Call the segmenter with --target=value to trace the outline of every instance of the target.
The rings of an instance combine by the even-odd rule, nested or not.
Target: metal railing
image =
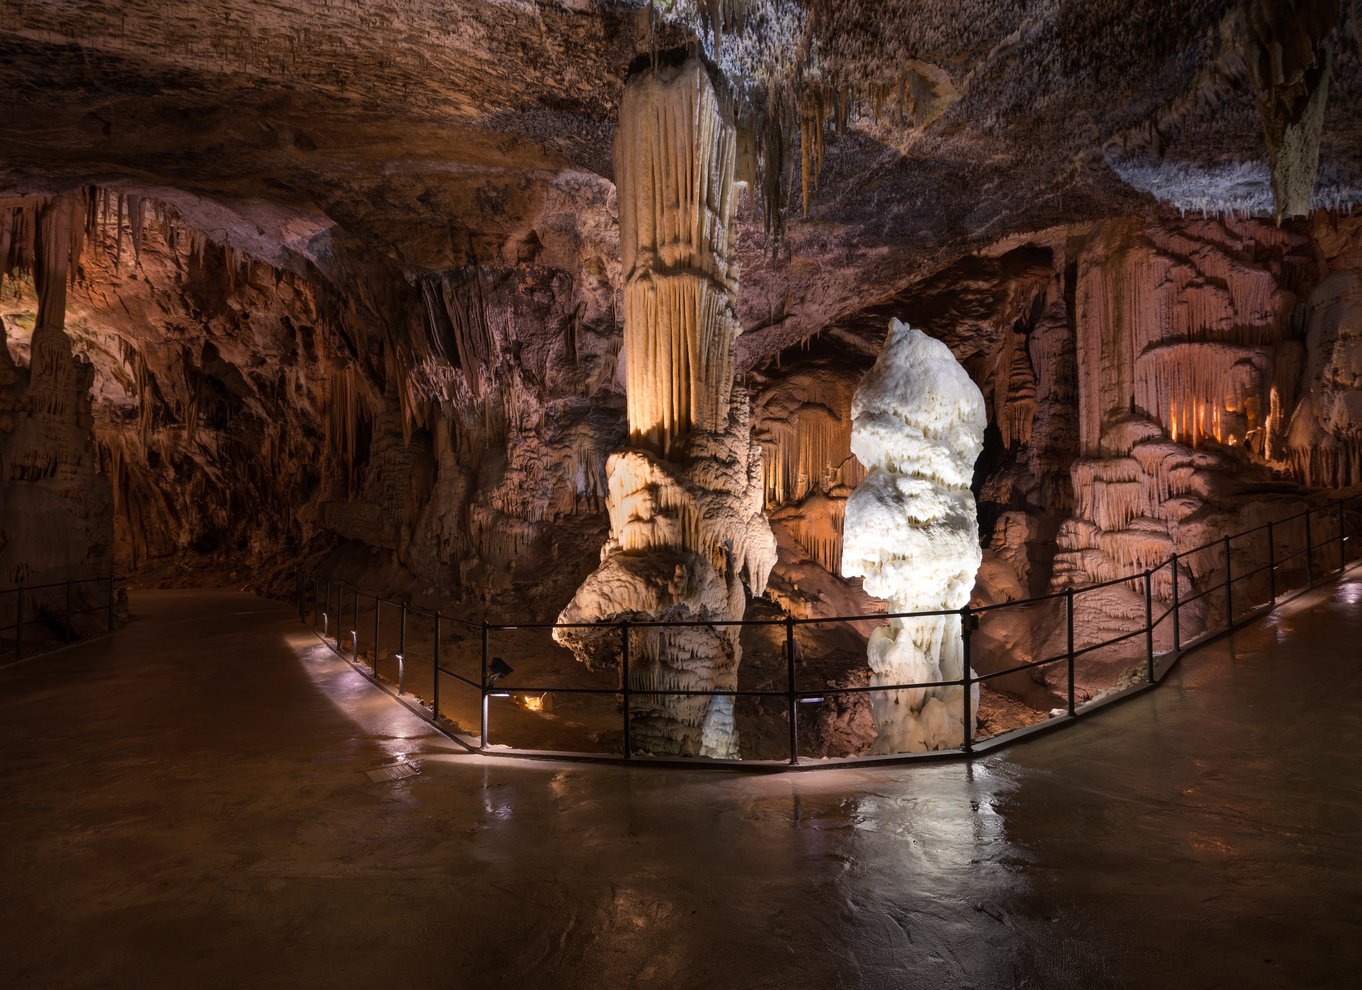
[[[82,616],[104,612],[103,633],[113,633],[117,582],[123,579],[111,575],[106,577],[68,579],[40,584],[23,584],[0,590],[0,621],[7,623],[0,626],[0,665],[36,657],[79,641],[73,621]],[[85,593],[87,587],[104,591],[101,601],[91,604]]]
[[[413,706],[441,730],[471,750],[497,755],[544,758],[777,768],[808,768],[971,755],[1073,720],[1158,684],[1182,653],[1269,611],[1285,599],[1312,588],[1323,575],[1346,571],[1362,531],[1362,494],[1310,506],[1295,514],[1173,553],[1156,565],[1105,581],[1024,599],[956,610],[715,621],[628,620],[586,624],[478,622],[392,599],[313,573],[298,576],[298,611],[334,650],[359,666],[368,653],[368,673],[375,682],[395,682],[403,697],[409,672],[418,666],[430,700]],[[973,725],[974,687],[1062,666],[1055,698],[1061,701],[1044,720],[981,738],[968,730],[957,748],[926,753],[853,754],[811,759],[801,751],[801,706],[881,692],[959,688],[962,725]],[[881,623],[892,618],[932,617],[959,617],[964,648],[963,676],[945,680],[900,684],[801,684],[800,669],[806,661],[796,643],[796,630],[819,625]],[[649,630],[684,626],[769,631],[783,644],[784,686],[681,690],[634,683],[630,667],[631,646]],[[775,701],[783,723],[784,753],[732,761],[647,755],[634,746],[632,727],[638,698],[726,697],[760,706]],[[533,698],[609,698],[617,707],[618,731],[589,736],[596,748],[517,748],[493,743],[491,701]],[[570,683],[510,683],[512,668],[496,656],[499,637],[526,656],[524,637],[566,628],[593,629],[618,638],[618,671],[592,672],[573,662]],[[980,629],[1001,615],[1028,613],[1032,629],[1047,630],[1063,644],[1054,654],[975,673]],[[1123,587],[1136,604],[1132,627],[1095,641],[1082,642],[1076,632],[1087,599]],[[1107,667],[1126,665],[1124,684],[1091,698],[1078,688],[1078,667],[1105,654]],[[845,671],[866,667],[864,654],[846,656]],[[414,621],[434,632],[431,637],[408,635]],[[425,663],[412,665],[418,651]],[[529,647],[542,653],[543,642]]]

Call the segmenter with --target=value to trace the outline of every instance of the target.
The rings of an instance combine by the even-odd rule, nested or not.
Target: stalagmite
[[[890,612],[954,610],[967,605],[981,561],[977,513],[969,486],[987,422],[982,394],[945,345],[894,319],[882,352],[853,399],[852,449],[869,471],[846,505],[842,574],[863,577],[866,592],[888,599]],[[873,686],[931,682],[961,678],[964,664],[961,618],[954,616],[894,619],[873,633],[867,648]],[[910,752],[956,747],[975,726],[964,726],[961,687],[872,692],[879,752]]]
[[[630,80],[622,102],[616,152],[624,289],[627,408],[631,449],[611,455],[606,470],[611,539],[602,551],[602,562],[559,616],[563,624],[627,619],[693,621],[741,619],[747,603],[742,581],[759,594],[775,561],[775,543],[762,512],[761,449],[752,442],[747,397],[733,401],[733,349],[738,326],[733,310],[736,273],[733,239],[735,135],[731,108],[702,62],[692,57],[679,66],[657,65]],[[637,628],[630,636],[632,742],[642,752],[731,758],[739,755],[732,698],[658,694],[667,690],[698,691],[734,689],[740,655],[737,627],[699,625]],[[621,634],[613,628],[556,628],[554,636],[590,667],[618,662]]]

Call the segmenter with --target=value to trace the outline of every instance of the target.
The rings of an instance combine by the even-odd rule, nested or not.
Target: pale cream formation
[[[863,576],[865,591],[888,600],[890,613],[959,609],[967,604],[982,558],[975,501],[969,487],[987,423],[983,395],[945,345],[894,319],[883,349],[853,398],[852,449],[869,473],[847,501],[841,573],[848,577]],[[872,686],[933,682],[961,678],[964,660],[960,616],[896,618],[873,632],[867,647]],[[960,746],[964,714],[961,686],[874,692],[870,695],[877,729],[876,751],[883,753],[926,751]],[[977,685],[970,709],[977,710]]]

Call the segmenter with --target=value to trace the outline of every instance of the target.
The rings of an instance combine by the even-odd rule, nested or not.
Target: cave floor
[[[468,755],[354,672],[297,623],[289,606],[231,592],[135,592],[136,623],[114,637],[0,671],[4,851],[0,864],[0,985],[17,988],[70,987],[1263,987],[1350,986],[1362,959],[1362,776],[1356,769],[1362,745],[1362,579],[1328,587],[1187,658],[1162,686],[1076,726],[967,764],[777,775],[516,763]],[[375,784],[366,772],[405,760],[418,775]]]

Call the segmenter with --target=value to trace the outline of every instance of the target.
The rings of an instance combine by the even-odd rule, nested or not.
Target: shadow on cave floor
[[[231,592],[134,592],[135,623],[113,638],[0,672],[4,852],[0,859],[0,984],[14,987],[613,986],[1073,987],[1346,985],[1362,959],[1355,906],[1362,891],[1356,856],[1362,806],[1355,758],[1362,740],[1358,638],[1362,580],[1320,590],[1188,657],[1162,687],[1071,728],[968,763],[772,776],[510,762],[464,754],[319,644],[285,605]],[[377,784],[364,772],[402,761],[419,773]]]

